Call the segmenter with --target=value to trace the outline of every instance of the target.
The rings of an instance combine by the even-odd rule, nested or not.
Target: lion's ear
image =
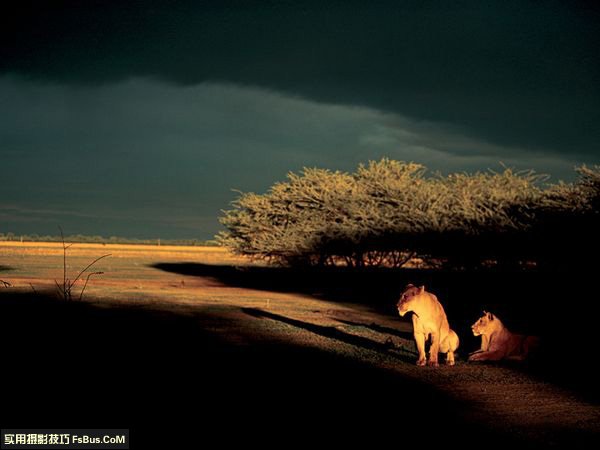
[[[415,286],[411,283],[409,283],[408,285],[407,283],[406,289],[413,287]]]
[[[418,289],[420,289],[420,293],[426,292],[425,291],[425,286],[423,285]]]
[[[490,321],[493,320],[494,320],[494,315],[492,313],[488,312],[487,315],[487,316]]]

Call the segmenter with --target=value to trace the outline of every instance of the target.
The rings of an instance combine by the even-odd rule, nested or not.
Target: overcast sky
[[[111,2],[105,1],[34,1],[4,2],[0,20],[0,232],[56,234],[60,223],[66,232],[150,238],[211,238],[218,229],[218,216],[237,195],[232,190],[263,192],[290,172],[313,166],[352,171],[358,163],[383,157],[419,162],[441,172],[501,169],[500,163],[553,175],[554,179],[573,180],[575,164],[600,164],[600,113],[599,8],[580,1],[363,1],[221,1],[188,2],[154,1]]]

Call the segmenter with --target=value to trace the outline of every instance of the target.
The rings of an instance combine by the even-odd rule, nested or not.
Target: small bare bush
[[[68,278],[67,269],[67,250],[74,244],[66,244],[64,238],[62,229],[59,226],[62,240],[63,254],[63,279],[61,285],[56,279],[55,282],[59,296],[63,299],[67,301],[73,300],[73,288],[77,282],[85,277],[85,281],[77,299],[82,300],[86,288],[91,277],[97,275],[102,275],[103,272],[88,272],[96,263],[105,258],[111,256],[110,254],[106,254],[99,257],[94,260],[78,273],[73,280]]]

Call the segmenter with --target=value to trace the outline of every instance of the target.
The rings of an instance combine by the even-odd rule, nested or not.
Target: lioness
[[[514,334],[508,330],[498,318],[494,314],[484,311],[484,315],[477,320],[472,326],[473,335],[482,337],[481,349],[471,353],[468,359],[470,361],[477,361],[511,359],[522,360],[526,358],[532,348],[538,345],[539,339],[533,336],[527,336]]]
[[[421,366],[426,365],[425,342],[430,335],[431,342],[428,365],[438,367],[438,352],[446,353],[446,364],[451,365],[455,364],[454,353],[459,345],[459,339],[456,333],[450,329],[445,311],[435,295],[425,291],[425,285],[418,288],[409,283],[402,294],[397,304],[397,308],[400,316],[404,316],[409,311],[414,312],[412,317],[414,336],[419,354],[417,365]]]

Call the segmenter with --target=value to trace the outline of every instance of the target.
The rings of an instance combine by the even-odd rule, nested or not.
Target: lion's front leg
[[[489,341],[490,341],[489,337],[485,335],[481,335],[481,348],[473,352],[469,353],[470,356],[484,352],[487,352],[489,349]],[[469,360],[473,360],[470,358],[469,356]]]
[[[415,332],[414,335],[415,340],[417,348],[419,355],[419,357],[416,364],[420,366],[424,366],[426,364],[425,343],[425,334],[423,333],[419,333]]]
[[[469,356],[468,361],[497,361],[502,359],[503,355],[502,351],[481,351],[474,353]]]
[[[488,335],[482,334],[481,336],[482,340],[481,345],[481,351],[488,351],[489,349],[490,343],[490,339]]]
[[[428,365],[436,367],[438,366],[438,358],[440,343],[440,332],[432,332],[431,335],[431,344],[429,357],[429,361]]]

